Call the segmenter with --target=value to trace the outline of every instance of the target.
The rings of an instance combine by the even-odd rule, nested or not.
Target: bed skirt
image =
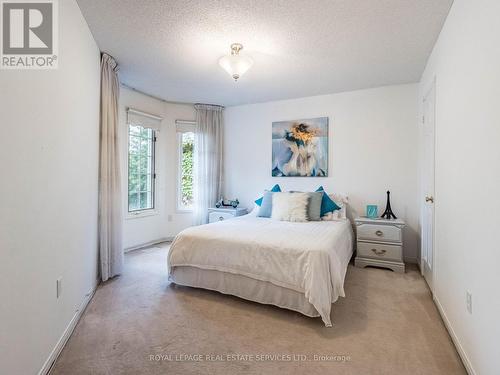
[[[220,292],[263,304],[268,304],[295,311],[310,317],[319,317],[320,315],[312,304],[308,302],[304,294],[294,290],[275,285],[269,282],[254,279],[246,276],[214,270],[210,270],[187,266],[176,266],[172,268],[170,279],[173,283],[180,285],[206,289]]]

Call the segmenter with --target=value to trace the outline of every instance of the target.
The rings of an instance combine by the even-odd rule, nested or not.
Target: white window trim
[[[193,132],[194,134],[195,130],[196,122],[187,120],[176,120],[177,144],[176,143],[177,151],[177,178],[176,201],[176,212],[181,214],[185,213],[186,214],[191,213],[195,210],[192,208],[187,208],[180,204],[182,195],[181,188],[181,171],[182,149],[181,145],[182,143],[182,133]]]
[[[155,216],[159,215],[159,213],[158,209],[154,208],[152,209],[147,209],[129,212],[127,209],[127,213],[125,217],[126,220],[135,219],[146,217]],[[127,202],[127,207],[128,205],[128,200]]]
[[[154,134],[156,141],[154,147],[154,173],[157,177],[153,179],[153,203],[154,201],[153,208],[134,211],[129,212],[128,191],[129,169],[129,145],[130,139],[129,134],[130,130],[128,126],[133,125],[127,117],[126,127],[125,126],[127,143],[126,152],[126,188],[125,211],[124,220],[136,219],[158,215],[160,214],[158,206],[158,186],[157,181],[159,177],[159,173],[157,171],[157,162],[159,139],[159,134],[160,130],[157,128],[153,128]],[[139,115],[155,117],[155,120],[159,121],[163,118],[152,115],[140,111],[127,108],[127,116],[129,112],[134,111],[135,114]]]

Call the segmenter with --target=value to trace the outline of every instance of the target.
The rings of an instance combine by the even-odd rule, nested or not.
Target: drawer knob
[[[380,237],[381,236],[383,236],[383,232],[379,230],[378,229],[375,233],[376,235]]]
[[[221,215],[219,218],[219,221],[223,221],[224,219]]]
[[[376,255],[383,256],[386,252],[386,250],[382,249],[383,250],[371,249],[373,253],[374,252]]]

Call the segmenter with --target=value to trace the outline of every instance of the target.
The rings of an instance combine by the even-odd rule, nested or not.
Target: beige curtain
[[[102,282],[121,273],[123,265],[122,230],[122,209],[120,172],[118,142],[118,109],[119,83],[117,73],[117,63],[113,58],[103,52],[101,62],[101,90],[100,113],[100,157],[99,180],[99,241],[100,271]]]
[[[213,207],[222,194],[223,154],[223,107],[219,106],[200,104],[196,104],[195,158],[195,180],[194,189],[195,225],[204,224],[208,222],[208,208]]]

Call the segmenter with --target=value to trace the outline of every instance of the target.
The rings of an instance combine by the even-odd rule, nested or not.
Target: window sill
[[[133,212],[128,212],[125,217],[126,220],[133,219],[141,218],[159,215],[159,212],[156,210],[145,210],[141,211]]]

